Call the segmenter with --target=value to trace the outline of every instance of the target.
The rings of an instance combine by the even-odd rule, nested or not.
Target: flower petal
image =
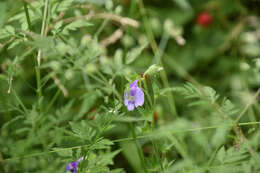
[[[127,99],[128,97],[128,92],[125,92],[124,97],[124,103],[127,107],[128,103],[129,100]]]
[[[142,88],[136,87],[135,100],[135,104],[134,102],[135,106],[135,107],[142,106],[144,103],[144,92],[140,89]]]
[[[129,102],[127,106],[127,108],[129,111],[133,111],[135,107],[134,103]]]
[[[78,163],[80,162],[76,161],[73,161],[75,162],[71,162],[67,165],[66,170],[67,171],[69,171],[73,173],[77,173]]]
[[[131,96],[135,96],[136,92],[136,88],[138,87],[134,87],[130,89],[130,94]]]
[[[130,88],[135,87],[137,87],[138,80],[135,80],[134,82],[130,84]]]

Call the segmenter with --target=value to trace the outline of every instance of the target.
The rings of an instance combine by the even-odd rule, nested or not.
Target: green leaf
[[[191,8],[191,6],[189,2],[187,1],[189,0],[173,0],[175,3],[183,9],[186,10],[190,10]]]
[[[9,126],[13,123],[19,120],[24,119],[24,116],[20,115],[18,116],[17,116],[9,121],[5,123],[4,124],[1,129],[1,130],[8,127]]]
[[[24,41],[21,39],[17,39],[15,40],[9,45],[7,49],[9,50],[14,48],[18,45]]]
[[[216,156],[217,159],[222,163],[224,163],[224,158],[226,157],[226,153],[225,148],[223,145],[220,150],[218,152]]]
[[[0,2],[0,28],[2,28],[2,26],[4,23],[6,16],[6,3],[4,2]]]
[[[143,45],[139,47],[133,48],[131,51],[127,53],[126,58],[126,64],[129,64],[136,60],[136,59],[142,52],[146,47],[148,44],[148,42]]]
[[[58,12],[65,11],[70,8],[74,0],[61,0],[61,1],[56,4],[58,4],[56,9],[57,11]]]
[[[106,0],[84,0],[90,3],[97,4],[97,5],[101,5],[105,4]]]
[[[82,27],[91,26],[92,24],[85,20],[77,20],[65,26],[62,32],[64,35],[69,35],[69,31],[74,31],[79,28]]]
[[[8,24],[5,28],[5,30],[9,33],[13,35],[15,34],[15,31],[14,27],[13,27],[9,25]]]
[[[53,148],[54,151],[58,151],[56,152],[59,156],[64,157],[72,157],[72,149],[66,148]]]
[[[14,35],[15,34],[15,30],[12,26],[9,25],[5,26],[5,28],[1,29],[0,30],[0,39],[6,38]]]
[[[113,146],[113,142],[107,139],[103,139],[101,140],[94,144],[94,145],[90,148],[94,150],[95,149],[104,149],[109,148],[112,144]]]

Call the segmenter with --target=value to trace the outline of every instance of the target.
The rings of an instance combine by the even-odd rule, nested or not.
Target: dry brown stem
[[[107,38],[105,38],[105,39],[101,41],[101,43],[104,47],[108,47],[107,46],[114,43],[122,37],[123,33],[122,29],[118,29]]]

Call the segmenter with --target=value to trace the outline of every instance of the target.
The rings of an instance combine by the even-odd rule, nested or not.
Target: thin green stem
[[[26,1],[22,2],[24,3],[24,8],[26,16],[27,23],[30,31],[32,31],[32,27],[30,19],[29,12],[27,5],[27,2]]]
[[[258,89],[254,96],[253,96],[251,101],[247,104],[243,110],[239,115],[235,121],[235,123],[238,123],[241,118],[246,112],[251,105],[252,105],[254,101],[260,93],[260,88],[258,88]]]
[[[220,145],[220,146],[216,148],[216,149],[211,156],[207,164],[208,167],[210,167],[214,160],[219,150],[222,145]]]
[[[13,91],[15,97],[20,105],[24,111],[26,113],[27,113],[27,109],[23,103],[20,98],[17,94],[15,90],[16,89],[11,90]]]
[[[141,15],[142,15],[145,29],[145,31],[147,34],[150,41],[151,46],[154,53],[154,55],[158,47],[155,40],[152,30],[147,17],[146,15],[146,11],[144,7],[143,0],[139,0],[139,7]]]
[[[161,59],[166,48],[168,41],[170,37],[170,36],[167,31],[164,31],[160,42],[159,44],[159,48],[157,50],[155,54],[154,61],[157,63],[155,64],[159,64],[161,61]]]
[[[132,0],[131,2],[129,14],[129,17],[132,18],[134,14],[136,7],[136,0]]]
[[[155,54],[155,62],[159,64],[161,65],[159,66],[163,66],[161,59],[165,50],[170,36],[167,32],[168,31],[164,31],[163,35],[160,42],[159,47],[157,50],[157,52]],[[178,118],[178,114],[176,108],[174,98],[172,93],[170,92],[167,98],[168,98],[169,103],[171,112],[174,116]],[[166,72],[164,70],[160,73],[162,81],[166,89],[170,87],[169,84]]]
[[[37,65],[35,68],[36,74],[37,89],[38,100],[39,99],[43,98],[42,97],[41,81],[41,76],[40,69]],[[42,112],[42,107],[40,104],[40,112]]]
[[[42,94],[41,79],[40,65],[41,55],[41,51],[39,48],[37,56],[37,65],[35,71],[36,69],[36,75],[37,87],[37,91],[38,99],[41,99],[42,98]],[[48,0],[45,0],[44,11],[42,24],[41,31],[41,36],[44,36],[45,34],[45,28],[47,16],[48,6]],[[40,106],[40,112],[42,112],[42,103]]]
[[[94,37],[94,38],[98,38],[98,37],[105,27],[109,21],[109,19],[105,19],[102,23],[98,30],[97,31]]]
[[[151,95],[150,97],[149,90],[147,85],[147,81],[145,77],[143,84],[144,82],[144,87],[147,94],[146,94],[148,97],[148,101],[150,105],[151,109],[153,104],[152,102]]]
[[[61,91],[62,90],[58,89],[50,102],[47,106],[47,107],[45,111],[46,114],[50,109],[54,103],[57,99],[61,92]]]
[[[131,123],[129,124],[132,135],[137,149],[139,157],[142,163],[143,168],[145,173],[148,173],[145,162],[144,156],[140,146],[137,140],[137,138],[134,127],[133,123]]]
[[[165,38],[166,36],[162,38],[160,45],[161,49],[163,48],[163,52],[162,49],[160,52],[160,47],[158,50],[158,47],[154,37],[153,32],[151,29],[151,27],[147,17],[145,8],[144,7],[143,0],[139,0],[139,4],[140,12],[143,18],[144,25],[146,34],[147,34],[154,54],[156,58],[157,61],[158,59],[158,64],[163,67],[163,64],[160,57],[163,55],[165,47],[166,47],[168,41],[169,40]],[[170,109],[172,114],[177,118],[178,118],[178,116],[175,104],[174,98],[172,92],[170,92],[167,98],[168,98]],[[167,88],[169,87],[169,84],[166,72],[164,71],[166,70],[162,70],[160,74],[164,87]]]
[[[157,143],[153,140],[151,139],[152,144],[155,151],[155,153],[156,161],[159,162],[160,166],[162,172],[164,172],[164,169],[162,161],[160,157],[159,149]],[[152,131],[154,128],[154,124],[155,126],[154,122],[150,125],[152,125],[151,128]]]
[[[169,103],[171,112],[173,115],[174,116],[177,118],[178,118],[178,114],[175,106],[175,101],[172,93],[171,91],[168,95],[168,98],[167,96]],[[167,75],[165,71],[166,70],[162,70],[160,74],[163,84],[165,88],[169,88],[170,86],[168,80]]]
[[[4,161],[18,160],[23,158],[27,158],[39,156],[47,154],[55,153],[68,150],[81,148],[86,147],[92,146],[88,144],[86,145],[74,146],[72,147],[60,149],[49,151],[44,152],[36,153],[31,154],[19,157],[20,156],[11,158],[4,159]],[[214,129],[218,128],[219,127],[224,125],[220,125],[218,126],[211,126],[198,128],[194,128],[183,130],[181,130],[173,132],[167,132],[167,134],[165,135],[173,134],[189,132],[195,132],[203,130]],[[120,139],[113,140],[112,142],[116,143],[136,140],[138,139],[142,139],[154,137],[159,137],[154,134],[154,132],[150,133],[152,134],[147,135],[132,137],[131,137]],[[247,122],[245,123],[239,123],[238,126],[246,126],[251,125],[260,124],[260,122]],[[234,126],[234,124],[231,124],[227,126]],[[162,133],[159,134],[163,135]]]

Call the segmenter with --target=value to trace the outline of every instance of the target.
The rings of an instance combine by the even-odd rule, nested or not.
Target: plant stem
[[[143,85],[144,84],[145,91],[147,94],[149,104],[152,109],[153,106],[152,99],[149,93],[149,89],[148,88],[147,83],[151,81],[148,81],[149,80],[151,79],[146,80],[148,79],[147,78],[146,76],[144,79]]]
[[[45,113],[47,113],[50,109],[54,103],[57,99],[61,92],[61,91],[62,90],[58,89],[50,102],[47,106]]]
[[[163,35],[160,42],[159,47],[157,50],[157,52],[155,54],[155,59],[156,63],[160,64],[160,66],[163,66],[161,59],[165,50],[170,36],[167,32],[168,31],[164,31]],[[176,110],[174,98],[172,93],[170,92],[167,98],[168,98],[169,103],[170,107],[170,109],[172,113],[175,117],[178,117],[177,111]],[[169,84],[166,72],[164,71],[166,70],[162,70],[161,74],[160,72],[161,78],[165,87],[168,88],[170,87]]]
[[[252,98],[252,99],[245,107],[236,119],[235,122],[236,123],[238,123],[241,118],[246,112],[251,105],[252,105],[254,101],[258,96],[260,93],[260,88],[258,88],[257,92],[256,92]]]
[[[131,132],[135,142],[136,148],[137,148],[139,157],[142,163],[143,168],[145,173],[148,173],[145,162],[144,156],[139,144],[137,140],[137,139],[133,123],[131,121],[130,124],[129,124]]]
[[[143,2],[143,0],[140,0],[139,3],[140,12],[143,17],[143,20],[146,34],[148,35],[148,38],[151,44],[152,49],[155,56],[156,60],[158,60],[158,64],[163,67],[163,64],[160,57],[164,54],[163,53],[168,41],[167,37],[166,36],[168,35],[164,35],[161,41],[159,49],[156,42],[147,17]],[[172,114],[177,118],[178,118],[178,116],[175,104],[174,98],[172,92],[170,92],[167,98],[168,98],[170,109]],[[167,88],[169,87],[169,84],[166,72],[164,71],[166,70],[162,70],[160,74],[164,87]]]
[[[45,0],[44,11],[42,24],[41,31],[41,36],[44,36],[45,34],[45,28],[47,16],[48,6],[48,0]],[[40,66],[41,55],[41,51],[39,48],[38,52],[37,59],[38,66]]]
[[[155,154],[154,154],[156,158],[156,161],[159,162],[161,170],[161,172],[164,172],[163,164],[161,159],[160,156],[158,145],[152,138],[151,140],[152,144],[155,152]],[[154,130],[154,126],[155,124],[153,121],[152,124],[150,125],[152,125],[150,129],[153,131]]]
[[[16,89],[11,90],[13,91],[15,97],[20,105],[24,111],[26,113],[27,113],[27,109],[17,94],[15,90]]]
[[[24,8],[26,16],[27,23],[30,31],[32,31],[32,27],[29,15],[28,7],[27,6],[27,2],[26,1],[22,2],[24,3]]]
[[[218,146],[212,154],[207,164],[208,167],[210,167],[214,160],[218,152],[223,145],[219,145],[221,146]]]
[[[90,147],[90,145],[88,144],[86,145],[82,145],[76,146],[60,149],[48,151],[36,153],[34,153],[22,156],[18,156],[4,159],[3,161],[8,161],[24,159],[39,156],[54,153],[70,150],[77,149],[85,147]],[[156,136],[153,133],[152,135],[148,135],[140,136],[133,138],[131,137],[119,139],[114,140],[111,142],[117,143],[122,142],[131,141],[139,139],[143,139]],[[211,126],[207,127],[195,128],[189,129],[185,129],[187,130],[173,132],[173,134],[179,133],[190,132],[195,132],[203,130],[214,129],[215,129],[221,126]],[[240,123],[237,125],[242,126],[246,126],[260,124],[260,122],[246,122],[244,123]],[[230,124],[229,126],[234,126],[234,124]],[[165,135],[169,135],[169,131],[168,133]]]
[[[35,71],[36,70],[37,89],[38,100],[39,98],[40,100],[42,96],[41,79],[40,65],[41,57],[41,49],[38,50],[37,59],[37,63]],[[45,0],[44,11],[42,24],[41,31],[41,36],[44,36],[45,34],[45,27],[47,15],[48,5],[48,0]],[[42,103],[40,106],[40,112],[42,112]]]
[[[94,37],[94,38],[98,38],[98,37],[105,27],[109,21],[109,19],[105,19],[97,31]]]

